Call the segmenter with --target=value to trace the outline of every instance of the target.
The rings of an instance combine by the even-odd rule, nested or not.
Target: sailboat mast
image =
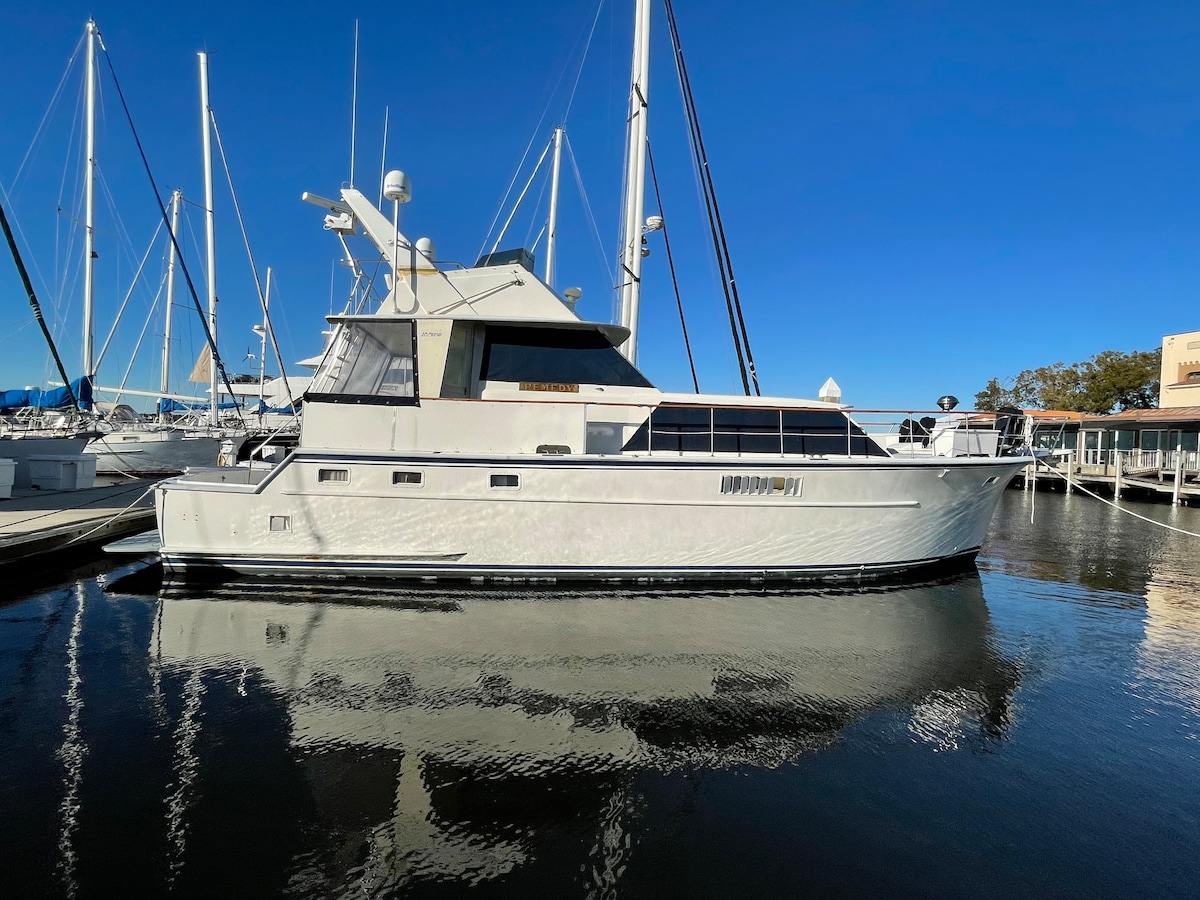
[[[85,204],[83,328],[82,343],[82,374],[86,377],[94,376],[94,359],[94,258],[95,140],[96,72],[95,47],[97,36],[97,27],[95,21],[90,18],[86,25],[87,43],[86,63]]]
[[[215,427],[218,423],[219,382],[217,362],[214,349],[217,345],[217,297],[215,281],[215,229],[210,119],[207,52],[199,52],[202,123],[202,138],[204,169],[208,287],[208,306],[209,328],[213,343],[209,350],[210,356],[210,399],[209,424]]]
[[[627,133],[627,168],[625,184],[621,271],[621,324],[629,329],[630,335],[621,348],[622,355],[636,364],[642,256],[641,244],[646,166],[650,16],[650,0],[637,0],[636,8]]]
[[[264,387],[265,377],[265,350],[268,330],[270,326],[269,321],[269,307],[272,283],[272,268],[268,267],[266,273],[266,285],[263,306],[264,315],[260,338],[260,362],[259,385],[259,414],[261,422],[262,411],[265,401]]]
[[[555,258],[555,246],[557,222],[563,129],[561,125],[555,127],[554,138],[554,149],[549,216],[547,232],[547,240],[545,278],[545,283],[553,289],[553,281]]]
[[[178,232],[181,191],[177,188],[172,195],[171,233],[174,238],[171,244],[168,266],[166,290],[166,306],[160,387],[161,394],[159,414],[160,423],[167,421],[167,415],[163,407],[166,401],[166,396],[169,389],[169,374],[176,262],[176,248],[178,237]]]

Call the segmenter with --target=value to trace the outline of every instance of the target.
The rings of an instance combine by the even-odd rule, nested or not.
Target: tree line
[[[1034,369],[1026,369],[1013,378],[1004,380],[993,378],[974,396],[978,410],[995,410],[1006,405],[1022,409],[1051,409],[1104,415],[1120,410],[1153,408],[1157,406],[1160,386],[1161,353],[1160,349],[1135,352],[1104,351],[1085,361],[1068,365],[1060,362]]]

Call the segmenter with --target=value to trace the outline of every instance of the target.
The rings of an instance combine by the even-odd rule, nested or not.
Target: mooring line
[[[97,502],[96,497],[78,505],[64,507],[60,509],[48,510],[22,520],[18,520],[4,525],[5,529],[35,521],[58,513],[85,509],[93,503]],[[116,492],[115,496],[120,496],[136,490],[136,486]],[[134,503],[142,499],[155,485],[151,485]]]
[[[128,506],[92,529],[66,542],[69,545],[85,538],[106,527],[111,524],[134,507],[145,497],[153,491],[157,485],[157,481],[149,487]]]

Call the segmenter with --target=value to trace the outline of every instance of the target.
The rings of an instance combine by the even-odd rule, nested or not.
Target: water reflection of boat
[[[886,591],[676,593],[428,594],[394,589],[224,585],[193,593],[173,586],[163,596],[150,647],[159,668],[188,689],[195,728],[219,727],[202,710],[203,683],[235,683],[285,708],[291,752],[301,758],[318,825],[357,861],[322,850],[293,862],[323,889],[345,890],[369,877],[375,888],[431,878],[484,880],[540,861],[537,836],[560,826],[564,812],[594,831],[593,854],[621,847],[620,833],[636,815],[629,787],[639,773],[745,766],[776,766],[835,741],[850,722],[885,708],[904,719],[914,740],[934,742],[939,749],[988,740],[1005,730],[1016,675],[989,644],[990,622],[977,575]],[[621,869],[592,860],[594,872]]]
[[[1145,636],[1138,650],[1138,671],[1141,678],[1154,683],[1155,694],[1170,697],[1194,714],[1200,714],[1200,578],[1195,571],[1193,539],[1171,533],[1164,538],[1151,557],[1145,560],[1148,576],[1145,588],[1146,617],[1144,622]]]

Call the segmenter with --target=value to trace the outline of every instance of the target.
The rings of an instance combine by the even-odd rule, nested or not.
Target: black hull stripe
[[[606,583],[659,581],[686,582],[810,581],[868,579],[944,567],[959,567],[971,563],[980,551],[978,547],[949,556],[880,564],[849,564],[829,566],[727,567],[684,566],[625,568],[601,568],[581,566],[532,567],[524,566],[453,566],[382,560],[321,560],[280,557],[262,558],[165,553],[162,557],[163,565],[173,573],[187,578],[231,574],[238,570],[259,575],[296,576],[316,578],[376,578],[394,580],[483,581],[487,582],[560,581]]]

